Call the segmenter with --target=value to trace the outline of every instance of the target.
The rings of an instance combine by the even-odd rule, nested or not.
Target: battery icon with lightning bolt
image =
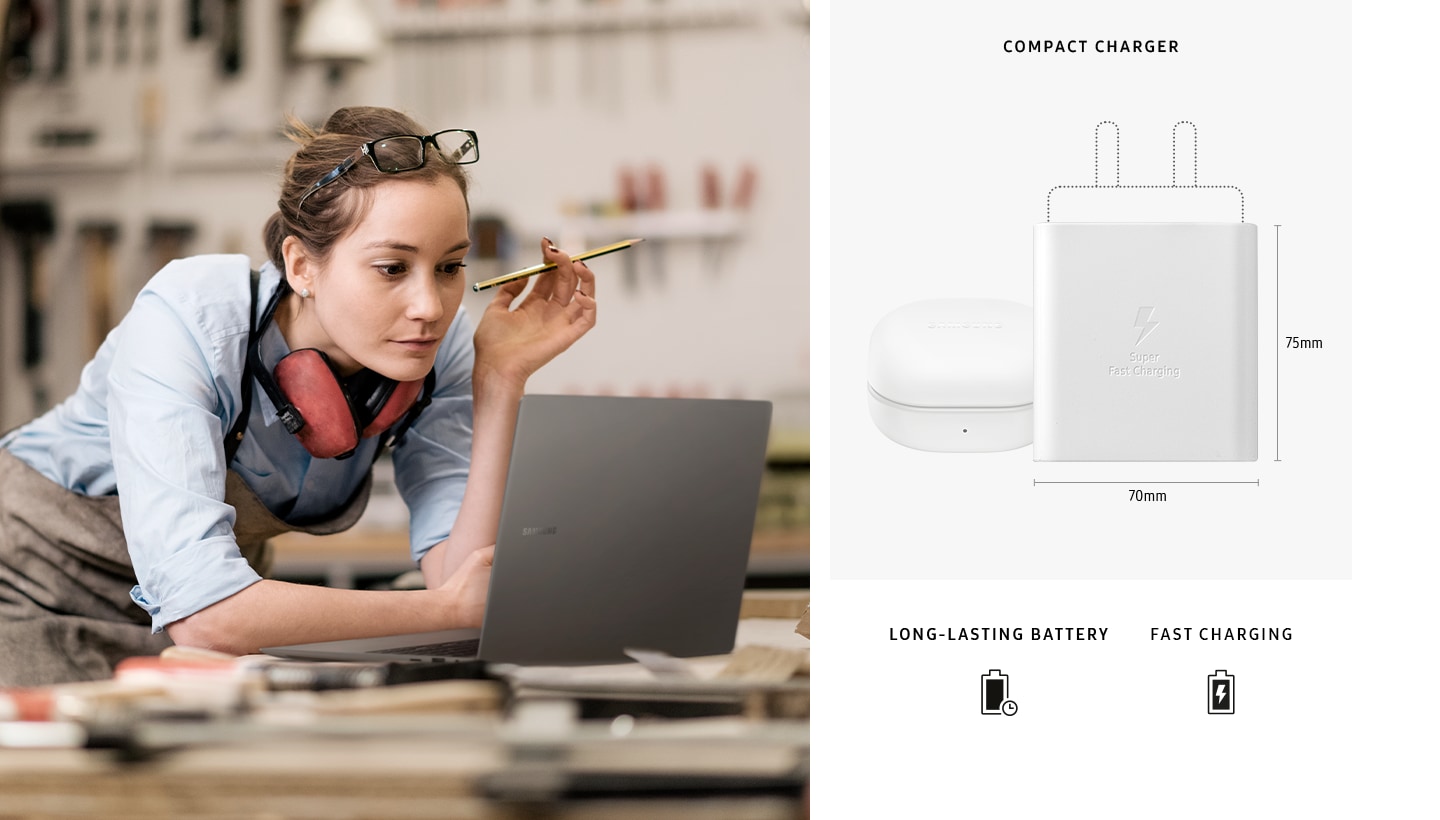
[[[1235,714],[1234,676],[1222,669],[1207,677],[1208,687],[1208,706],[1207,710],[1209,714]]]

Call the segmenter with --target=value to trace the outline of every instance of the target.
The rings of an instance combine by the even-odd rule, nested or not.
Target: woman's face
[[[291,271],[293,285],[311,289],[286,336],[292,349],[312,347],[322,350],[342,373],[349,374],[363,367],[400,382],[422,379],[433,366],[437,351],[461,304],[465,283],[463,260],[469,246],[467,205],[454,180],[408,180],[401,176],[374,186],[369,211],[353,229],[336,241],[328,258],[317,266],[311,262]]]

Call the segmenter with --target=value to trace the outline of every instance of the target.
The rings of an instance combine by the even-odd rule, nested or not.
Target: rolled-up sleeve
[[[236,403],[215,376],[217,362],[234,355],[234,345],[243,346],[248,325],[217,328],[199,326],[205,312],[187,310],[185,306],[145,290],[119,328],[114,360],[108,376],[108,414],[113,459],[124,529],[138,582],[130,597],[150,613],[154,632],[240,591],[261,579],[240,553],[233,534],[235,510],[225,502],[226,465],[222,439],[227,422],[221,411]]]

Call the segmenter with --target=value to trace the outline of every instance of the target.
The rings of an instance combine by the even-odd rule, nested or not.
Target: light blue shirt
[[[224,501],[226,466],[222,440],[241,408],[241,389],[250,319],[249,258],[241,255],[211,255],[173,261],[154,276],[84,370],[76,393],[41,417],[0,440],[0,445],[60,485],[85,496],[119,495],[125,536],[138,581],[130,597],[150,613],[155,632],[261,580],[240,553],[233,534],[235,510]],[[462,307],[437,352],[435,396],[392,455],[397,487],[410,512],[411,554],[417,562],[430,548],[447,537],[459,511],[469,467],[473,414],[472,374],[474,325]],[[254,385],[247,431],[231,465],[274,515],[291,522],[329,518],[350,498],[369,470],[379,437],[364,440],[354,456],[346,460],[314,459],[277,419],[273,405],[259,385]],[[290,350],[273,322],[261,342],[262,359],[271,367]],[[262,309],[279,285],[280,273],[268,260],[261,269],[259,300]]]

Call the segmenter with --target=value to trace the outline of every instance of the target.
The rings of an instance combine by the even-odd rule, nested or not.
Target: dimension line
[[[1280,335],[1280,232],[1281,224],[1275,224],[1275,252],[1276,304],[1276,402],[1276,448],[1275,461],[1280,463],[1280,365],[1280,346],[1278,342]]]
[[[1260,485],[1259,479],[1247,481],[1195,481],[1177,480],[1173,481],[1157,480],[1111,481],[1086,481],[1082,480],[1072,481],[1044,481],[1038,480],[1032,480],[1032,485],[1037,486],[1043,484],[1121,484],[1130,485],[1153,484],[1215,484]]]

